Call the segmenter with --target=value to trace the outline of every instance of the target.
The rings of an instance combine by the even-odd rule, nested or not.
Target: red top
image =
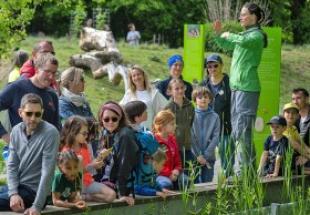
[[[77,156],[81,156],[82,158],[83,172],[83,185],[87,187],[88,186],[92,183],[93,183],[93,179],[91,174],[87,171],[85,170],[87,166],[91,163],[91,156],[89,151],[86,145],[84,144],[83,144],[78,152],[76,152]],[[69,150],[71,149],[65,146],[64,146],[62,150],[63,151]]]
[[[35,69],[33,61],[30,59],[28,60],[24,63],[20,69],[20,75],[24,77],[29,79],[30,78],[35,75]]]
[[[169,177],[174,169],[176,169],[180,171],[182,170],[182,164],[179,152],[178,145],[176,139],[174,135],[168,135],[168,137],[167,139],[163,139],[160,135],[156,134],[155,133],[155,137],[157,141],[158,141],[160,145],[165,145],[166,147],[166,159],[167,159],[164,165],[162,170],[159,175]]]

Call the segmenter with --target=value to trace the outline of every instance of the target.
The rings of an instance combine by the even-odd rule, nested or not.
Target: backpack
[[[159,144],[151,132],[147,131],[136,131],[135,134],[139,151],[138,163],[135,169],[135,183],[140,185],[144,184],[148,184],[152,183],[154,176],[155,172],[152,165],[151,160],[151,156],[156,152],[159,147]]]

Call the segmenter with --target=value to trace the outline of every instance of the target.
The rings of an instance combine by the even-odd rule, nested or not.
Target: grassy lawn
[[[296,87],[303,87],[309,90],[310,78],[310,74],[309,70],[310,66],[310,45],[299,47],[288,45],[283,45],[282,49],[281,78],[281,91],[280,106],[290,100],[290,91]],[[167,62],[168,57],[175,53],[182,54],[183,50],[182,48],[176,49],[169,49],[165,46],[149,45],[143,44],[138,48],[129,47],[122,41],[117,44],[126,65],[138,64],[146,70],[152,80],[165,77],[168,73]],[[108,100],[120,100],[123,94],[124,90],[122,83],[118,86],[114,86],[105,78],[97,80],[92,79],[90,72],[86,72],[86,95],[90,102],[93,112],[96,113],[100,104]],[[84,52],[78,48],[78,39],[69,40],[68,38],[54,38],[48,37],[44,38],[32,37],[30,36],[20,43],[20,47],[30,53],[32,49],[33,44],[40,40],[45,39],[51,40],[53,42],[55,49],[57,58],[59,59],[60,64],[59,68],[61,72],[69,66],[68,62],[71,55]],[[224,60],[225,64],[224,71],[229,71],[230,59],[229,57],[224,56]]]

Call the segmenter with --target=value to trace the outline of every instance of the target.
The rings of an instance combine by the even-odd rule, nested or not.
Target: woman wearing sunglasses
[[[256,118],[256,113],[258,108],[258,104],[260,92],[260,84],[257,70],[261,60],[263,50],[267,45],[267,37],[260,26],[265,17],[264,11],[255,3],[247,3],[241,8],[239,19],[241,25],[244,29],[244,31],[237,34],[229,32],[222,33],[222,29],[220,21],[215,21],[213,27],[217,35],[215,41],[219,46],[227,50],[233,50],[232,61],[230,75],[230,84],[232,91],[231,97],[232,133],[232,137],[235,142],[239,144],[238,156],[241,169],[237,174],[241,174],[242,169],[255,166],[256,158],[255,149],[252,138],[252,128]]]
[[[233,144],[229,141],[229,137],[231,133],[230,108],[231,90],[230,91],[229,79],[228,75],[222,72],[223,68],[223,61],[221,57],[217,54],[210,54],[205,60],[206,78],[203,80],[202,85],[208,88],[212,94],[214,99],[212,103],[210,104],[213,108],[215,112],[219,115],[221,124],[219,150],[221,158],[221,165],[227,177],[233,174],[234,156],[233,151],[234,149]]]
[[[129,195],[133,193],[133,179],[132,172],[134,167],[137,163],[138,153],[139,148],[136,142],[134,131],[127,125],[126,118],[123,110],[119,104],[113,101],[109,101],[104,103],[99,110],[98,119],[101,126],[103,128],[102,133],[100,152],[112,148],[112,153],[103,161],[106,163],[105,167],[102,171],[102,178],[97,177],[97,180],[117,190],[121,201],[123,201],[130,205],[134,205],[134,198]]]

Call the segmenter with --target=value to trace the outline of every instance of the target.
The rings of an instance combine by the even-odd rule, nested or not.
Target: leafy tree
[[[28,25],[34,14],[35,8],[41,1],[23,0],[8,0],[4,1],[0,1],[0,58],[6,57],[10,50],[14,47],[16,43],[24,38],[26,34],[25,31],[26,26]]]
[[[145,41],[150,41],[154,34],[159,34],[172,46],[178,46],[182,45],[183,37],[183,27],[185,23],[202,23],[204,15],[201,6],[204,1],[202,0],[159,0],[155,1],[149,0],[107,0],[107,6],[113,11],[112,16],[112,29],[116,37],[125,37],[127,30],[127,23],[134,22],[138,30],[140,30],[142,34],[142,39]]]

